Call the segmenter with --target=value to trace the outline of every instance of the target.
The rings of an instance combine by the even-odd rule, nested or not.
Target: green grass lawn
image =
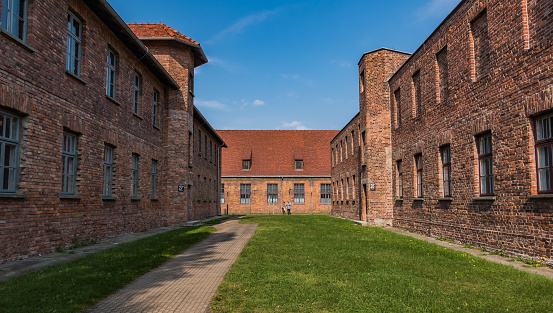
[[[227,274],[216,295],[212,300],[213,312],[463,312],[553,312],[553,281],[475,257],[469,254],[456,251],[377,228],[357,226],[350,221],[323,216],[293,216],[247,216],[244,222],[259,223],[257,231],[246,246],[234,266]]]
[[[83,309],[90,306],[129,283],[141,275],[160,265],[178,253],[207,237],[211,233],[216,230],[212,226],[182,228],[129,243],[73,261],[22,276],[0,283],[0,312],[23,312],[27,313],[50,312],[79,312]]]

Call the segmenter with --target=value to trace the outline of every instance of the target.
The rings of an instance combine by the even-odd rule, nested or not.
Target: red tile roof
[[[339,131],[335,130],[216,130],[229,147],[222,149],[222,176],[330,176],[331,172],[330,142]],[[251,170],[247,171],[242,170],[242,160],[251,155]],[[303,171],[295,171],[295,158],[304,160]]]
[[[184,35],[170,27],[162,23],[129,23],[128,26],[135,34],[138,38],[177,38],[185,41],[199,46],[200,44],[189,37]]]

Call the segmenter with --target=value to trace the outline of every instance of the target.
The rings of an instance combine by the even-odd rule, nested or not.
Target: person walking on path
[[[291,205],[289,201],[286,203],[286,207],[288,215],[291,215]]]
[[[284,201],[281,206],[282,214],[285,215],[286,214],[285,211],[285,206]]]

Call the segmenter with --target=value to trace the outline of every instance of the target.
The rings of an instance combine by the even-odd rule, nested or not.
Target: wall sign
[[[178,188],[179,193],[180,192],[184,192],[185,188],[185,186],[183,185],[179,185]]]
[[[370,185],[370,189],[371,191],[375,191],[376,189],[376,184],[375,183],[371,183]]]

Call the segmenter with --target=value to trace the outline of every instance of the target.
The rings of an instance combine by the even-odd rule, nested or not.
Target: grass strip
[[[259,223],[256,233],[249,241],[231,270],[226,275],[211,303],[213,311],[218,313],[233,312],[471,312],[549,312],[553,306],[553,281],[538,275],[533,275],[461,252],[377,228],[357,226],[350,221],[324,216],[293,216],[250,216],[243,218],[244,222]]]
[[[183,250],[204,239],[216,229],[209,226],[203,226],[178,229],[118,246],[110,249],[72,261],[31,273],[0,283],[0,312],[79,312],[118,290],[142,275],[159,266]]]

